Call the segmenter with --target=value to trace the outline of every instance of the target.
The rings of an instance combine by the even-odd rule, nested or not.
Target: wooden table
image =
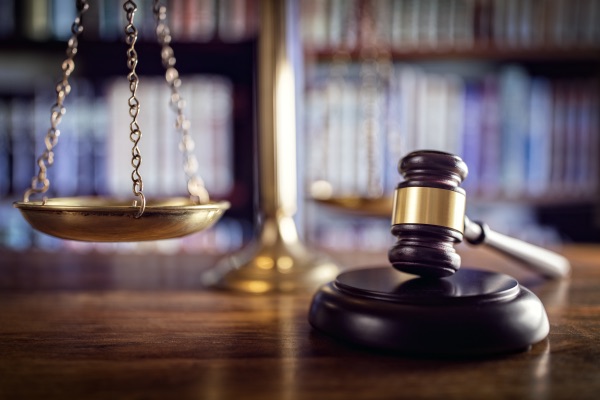
[[[253,296],[200,289],[199,278],[201,270],[213,264],[215,258],[199,256],[36,254],[0,253],[0,398],[89,399],[129,398],[134,399],[219,399],[223,398],[260,399],[472,398],[477,399],[600,398],[600,247],[568,247],[563,251],[574,263],[572,279],[559,282],[543,282],[507,261],[485,252],[463,251],[463,263],[505,270],[537,293],[546,306],[551,325],[550,336],[527,352],[488,359],[452,360],[417,359],[368,351],[339,343],[312,330],[306,319],[311,293]],[[385,255],[353,255],[347,258],[356,264],[385,263]]]

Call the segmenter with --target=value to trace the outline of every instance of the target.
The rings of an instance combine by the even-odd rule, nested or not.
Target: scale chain
[[[165,69],[165,79],[171,90],[170,103],[172,108],[176,113],[176,129],[180,133],[181,139],[179,147],[184,157],[184,171],[188,179],[187,183],[187,187],[190,197],[196,199],[198,203],[203,204],[208,203],[210,200],[208,192],[205,187],[204,182],[198,174],[198,162],[194,154],[195,143],[189,132],[190,128],[190,122],[186,117],[184,113],[185,102],[179,93],[179,89],[181,82],[178,71],[175,66],[176,62],[173,49],[170,45],[172,39],[169,28],[167,24],[167,7],[159,0],[155,0],[153,8],[156,24],[156,31],[158,43],[161,45],[161,57],[163,66]]]
[[[137,120],[140,109],[140,104],[136,95],[139,79],[136,72],[136,68],[138,61],[138,57],[135,46],[138,36],[138,31],[134,24],[134,16],[137,9],[137,4],[133,1],[129,0],[124,3],[123,8],[126,13],[128,23],[125,28],[126,38],[126,44],[129,45],[127,52],[127,65],[130,71],[127,76],[129,83],[129,88],[132,96],[128,99],[129,111],[132,121],[130,124],[130,139],[133,144],[131,164],[134,169],[131,174],[133,184],[132,188],[134,195],[138,197],[140,202],[140,206],[136,218],[141,217],[145,211],[146,201],[143,191],[143,181],[139,170],[142,162],[142,158],[139,146],[139,142],[142,136],[142,133]],[[134,201],[134,206],[137,206],[137,201]]]
[[[76,3],[77,14],[71,28],[72,34],[68,41],[68,46],[66,52],[67,57],[63,62],[61,66],[63,73],[62,79],[56,84],[56,102],[51,108],[50,120],[51,126],[47,133],[44,141],[46,149],[37,160],[37,164],[39,168],[38,174],[32,178],[31,188],[27,189],[24,195],[24,202],[29,202],[31,194],[42,194],[47,192],[50,186],[50,181],[47,177],[47,169],[53,165],[54,161],[54,153],[53,149],[57,145],[60,134],[58,127],[66,110],[64,102],[71,90],[71,87],[68,80],[75,68],[74,58],[78,50],[78,37],[83,32],[82,19],[83,14],[88,10],[90,4],[85,0],[77,0]],[[45,204],[46,198],[43,201]]]

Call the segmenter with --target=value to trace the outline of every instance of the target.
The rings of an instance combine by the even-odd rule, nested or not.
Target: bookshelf
[[[366,165],[365,141],[358,132],[360,111],[361,68],[366,61],[389,69],[389,75],[379,77],[376,98],[379,115],[376,147],[381,163],[379,180],[385,194],[397,183],[396,161],[414,147],[456,146],[447,149],[462,155],[473,169],[465,184],[475,212],[499,230],[546,245],[565,241],[598,241],[600,168],[597,164],[600,64],[600,0],[304,0],[300,2],[305,67],[300,156],[300,173],[307,188],[321,173],[331,178],[338,193],[363,196],[367,179],[364,168],[343,176],[338,173],[348,164]],[[256,177],[253,172],[255,127],[256,0],[174,0],[171,20],[176,22],[174,48],[181,74],[203,88],[203,77],[216,77],[230,104],[230,178],[213,180],[232,183],[213,193],[233,203],[222,229],[178,243],[155,244],[164,252],[221,250],[230,253],[252,234]],[[28,118],[12,118],[11,107],[22,110],[40,107],[42,124],[65,50],[63,20],[68,17],[72,0],[9,0],[0,2],[0,120],[24,123]],[[481,124],[491,106],[496,140],[502,140],[500,97],[497,93],[482,101],[486,87],[498,92],[503,85],[526,95],[548,109],[554,98],[585,98],[581,107],[562,100],[561,112],[537,112],[536,136],[527,131],[520,138],[534,139],[545,146],[518,146],[516,165],[547,177],[540,180],[529,172],[517,176],[517,182],[495,183],[484,189],[477,178],[483,149],[491,149],[499,159],[503,144],[483,146],[474,120]],[[126,75],[124,44],[119,36],[124,17],[118,0],[97,0],[87,15],[75,77],[84,89],[79,98],[107,115],[112,84]],[[392,239],[388,232],[389,220],[358,219],[336,211],[325,211],[309,201],[302,215],[308,240],[336,250],[355,250],[386,251]],[[56,250],[66,245],[30,232],[13,211],[10,203],[21,196],[23,184],[14,185],[14,146],[30,150],[47,128],[34,129],[36,137],[21,134],[16,141],[6,129],[0,133],[0,246],[19,249],[33,247]],[[591,125],[586,141],[575,143],[561,165],[577,165],[559,173],[562,184],[552,188],[552,152],[546,148],[555,134],[541,134],[552,121],[548,114],[568,125],[575,114],[576,125]],[[140,37],[138,71],[151,90],[158,91],[162,67],[152,32],[151,0],[139,0]],[[93,194],[107,192],[106,137],[108,118],[89,118],[92,141],[78,140],[78,146],[92,143],[97,161],[93,168],[79,169],[79,176],[95,176],[98,182],[72,190]],[[416,112],[403,98],[407,85],[426,107],[431,113]],[[34,162],[25,157],[18,182],[30,181]],[[324,147],[323,122],[328,118],[333,125]],[[334,120],[330,114],[334,108],[338,114],[354,115],[354,119]],[[576,188],[563,184],[583,170]],[[544,149],[532,155],[545,159],[541,170],[528,149]],[[439,133],[424,138],[413,125]],[[61,143],[62,151],[70,146],[66,130]],[[323,147],[332,150],[323,169]],[[556,135],[561,141],[570,136],[565,129]],[[515,163],[497,161],[498,170]],[[431,87],[434,93],[424,96],[422,87]],[[479,150],[468,150],[464,145],[476,143]],[[479,103],[479,110],[467,113],[466,109]],[[589,151],[585,157],[577,157],[583,147]],[[72,249],[90,250],[71,242]],[[524,90],[519,81],[537,89]],[[458,121],[446,122],[449,117],[459,115]],[[341,88],[332,84],[342,76]],[[78,166],[88,165],[80,155]],[[512,106],[510,113],[519,113],[520,108]],[[503,179],[497,172],[491,181]],[[537,182],[533,192],[528,183]]]
[[[64,32],[64,22],[75,17],[74,0],[17,1],[0,3],[0,16],[8,21],[0,31],[0,248],[19,250],[39,249],[53,251],[64,249],[82,252],[95,251],[131,251],[209,253],[227,253],[237,249],[251,236],[254,222],[254,166],[256,42],[257,14],[256,1],[204,0],[169,1],[169,8],[177,67],[182,77],[182,95],[187,104],[186,114],[191,121],[200,174],[213,198],[228,200],[232,205],[224,221],[208,232],[183,239],[143,244],[89,244],[57,240],[31,230],[12,208],[12,202],[21,198],[34,173],[35,162],[46,131],[55,82],[58,78],[71,22]],[[83,18],[84,32],[81,36],[72,83],[73,90],[65,102],[67,112],[60,126],[61,134],[56,151],[56,161],[49,173],[53,183],[48,196],[97,195],[128,195],[130,190],[122,181],[128,179],[127,174],[114,174],[125,168],[116,152],[121,150],[119,143],[127,139],[128,119],[125,97],[119,97],[127,89],[124,34],[125,18],[120,0],[90,1],[90,8]],[[137,70],[140,77],[141,128],[144,134],[140,150],[156,161],[146,163],[148,180],[144,179],[145,189],[152,197],[185,194],[185,178],[174,125],[176,116],[168,106],[168,87],[164,82],[160,51],[153,32],[152,0],[140,0],[135,19],[140,38],[136,46],[140,61]]]
[[[470,174],[463,185],[469,195],[469,213],[510,234],[545,245],[559,244],[564,241],[600,241],[600,116],[600,1],[526,0],[385,0],[315,1],[302,2],[303,41],[305,61],[306,188],[316,181],[328,181],[335,196],[368,196],[372,180],[366,170],[376,169],[375,182],[385,197],[390,195],[399,179],[395,165],[402,155],[419,148],[439,149],[461,155],[470,167]],[[378,245],[371,239],[379,229],[386,230],[387,221],[361,220],[308,202],[315,222],[311,240],[336,247],[340,237],[359,236],[350,246],[386,249],[391,240],[384,240]],[[378,90],[375,98],[367,99],[365,82],[368,70],[375,71]],[[363,131],[370,125],[373,143],[369,143]],[[375,151],[375,165],[369,165],[369,151]]]

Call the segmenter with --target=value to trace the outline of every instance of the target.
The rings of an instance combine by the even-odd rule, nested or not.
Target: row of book
[[[172,35],[175,41],[205,42],[216,39],[227,41],[240,41],[256,35],[258,23],[258,0],[171,0],[162,2],[167,8],[167,14]],[[75,0],[3,0],[0,4],[0,38],[21,37],[35,41],[44,41],[52,39],[65,40],[71,36],[71,26],[76,16]],[[124,38],[124,29],[127,23],[122,0],[94,0],[89,2],[90,7],[83,17],[84,34],[86,38],[111,41]],[[142,40],[152,41],[156,40],[155,28],[156,23],[153,11],[154,0],[136,0],[137,10],[133,19]]]
[[[73,90],[65,102],[66,112],[59,126],[60,134],[55,151],[54,164],[47,172],[51,183],[51,196],[64,196],[106,194],[124,196],[131,193],[131,159],[130,122],[128,100],[131,95],[126,81],[120,79],[107,82],[101,97],[97,95],[89,82],[81,80],[72,83]],[[211,193],[223,195],[230,191],[233,185],[232,134],[232,84],[224,78],[213,76],[186,76],[179,91],[186,104],[184,110],[191,127],[189,132],[194,144],[193,152],[197,161],[198,173]],[[182,195],[186,193],[186,176],[183,168],[184,158],[180,149],[181,135],[175,128],[176,114],[169,105],[170,90],[161,77],[141,77],[137,93],[141,108],[138,118],[142,136],[139,146],[142,157],[141,171],[145,193],[154,196]],[[13,97],[0,102],[0,197],[21,193],[28,187],[36,171],[36,159],[44,150],[44,138],[50,126],[50,108],[54,101],[53,86],[49,81],[47,86],[40,86],[33,97]]]
[[[597,192],[599,177],[600,122],[598,112],[600,105],[598,81],[594,78],[554,79],[530,75],[519,66],[508,65],[497,71],[484,70],[469,77],[431,71],[419,66],[394,65],[388,74],[379,74],[375,80],[364,73],[361,64],[351,65],[340,71],[335,65],[320,64],[308,75],[306,101],[306,178],[309,183],[322,180],[330,182],[334,193],[343,196],[369,196],[374,183],[385,194],[390,194],[401,179],[396,168],[401,157],[416,149],[430,149],[450,152],[462,156],[469,168],[469,175],[463,185],[472,195],[487,198],[542,200],[550,195],[563,200],[590,199]],[[377,91],[368,89],[375,84]]]
[[[303,43],[309,50],[393,50],[404,51],[409,50],[464,49],[479,45],[492,45],[498,48],[529,48],[596,47],[600,45],[600,0],[367,0],[308,0],[301,2]]]

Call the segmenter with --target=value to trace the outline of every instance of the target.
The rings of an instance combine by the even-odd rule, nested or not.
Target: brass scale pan
[[[204,204],[196,204],[187,197],[177,197],[158,200],[149,200],[142,217],[136,218],[139,209],[131,205],[131,200],[125,200],[95,197],[69,197],[67,198],[51,198],[44,203],[40,201],[13,203],[32,227],[44,233],[64,239],[101,242],[144,241],[181,237],[208,228],[214,224],[229,207],[229,202],[220,202]]]

